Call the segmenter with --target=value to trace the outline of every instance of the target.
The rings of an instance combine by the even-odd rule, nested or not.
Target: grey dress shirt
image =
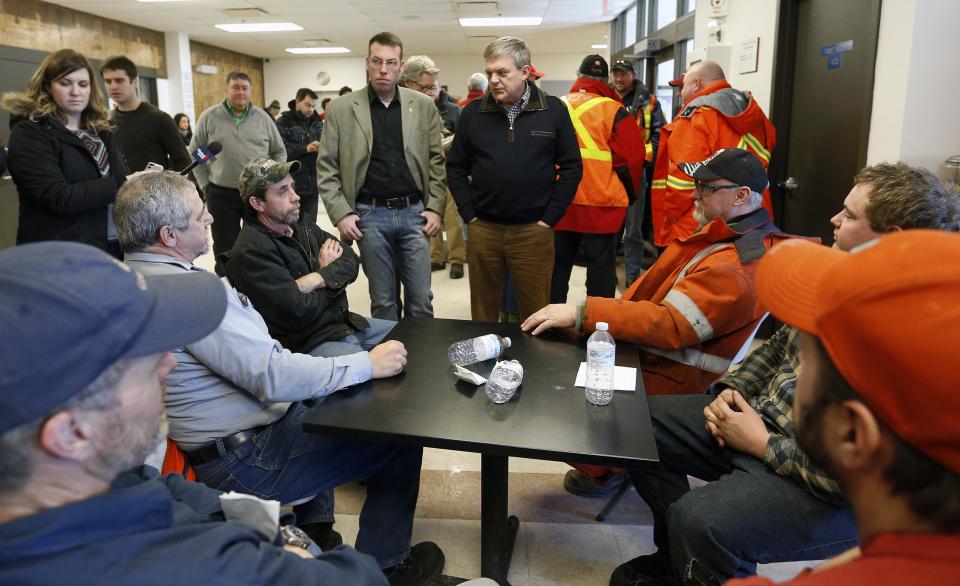
[[[265,322],[249,301],[224,281],[228,300],[226,314],[220,326],[204,339],[173,351],[178,366],[168,377],[165,404],[170,436],[182,450],[190,451],[210,442],[232,434],[272,423],[284,415],[292,402],[323,397],[337,390],[370,380],[373,367],[367,351],[329,359],[290,352],[270,336]],[[204,269],[170,256],[141,252],[125,254],[125,261],[134,269],[148,275],[167,274]]]

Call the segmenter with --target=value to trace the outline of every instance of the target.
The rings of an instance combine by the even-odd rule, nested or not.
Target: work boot
[[[464,272],[463,265],[459,263],[451,263],[450,274],[450,279],[458,279],[463,278]]]
[[[409,555],[400,563],[389,568],[384,568],[383,571],[391,586],[421,586],[441,577],[445,561],[445,557],[441,549],[433,542],[425,541],[411,547]]]
[[[611,575],[610,586],[677,586],[678,582],[674,578],[668,561],[658,553],[637,557],[617,567]]]
[[[573,495],[595,498],[605,498],[613,495],[619,487],[621,482],[625,481],[627,473],[623,471],[616,473],[609,473],[599,479],[594,479],[579,470],[574,469],[568,471],[564,478],[564,488]]]

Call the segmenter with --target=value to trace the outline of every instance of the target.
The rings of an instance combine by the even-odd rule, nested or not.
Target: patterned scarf
[[[105,177],[109,175],[111,170],[109,156],[106,146],[97,134],[87,130],[81,129],[72,132],[82,141],[83,145],[93,158],[98,168],[101,177]],[[107,240],[112,241],[117,240],[118,236],[112,213],[112,204],[108,204],[106,212],[107,214]]]

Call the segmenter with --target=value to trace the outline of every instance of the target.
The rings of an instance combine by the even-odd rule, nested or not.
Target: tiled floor
[[[606,585],[615,566],[634,557],[654,551],[650,511],[635,492],[631,489],[604,524],[593,519],[605,501],[572,496],[562,489],[563,476],[569,468],[564,463],[512,458],[510,462],[510,512],[521,520],[508,580],[516,586],[579,585]],[[424,452],[420,494],[414,527],[414,541],[431,540],[438,543],[446,555],[445,574],[471,578],[480,576],[480,456],[476,454],[426,448]],[[445,269],[433,273],[434,312],[437,317],[470,319],[468,278],[452,280]],[[343,536],[346,543],[353,543],[357,532],[358,515],[364,492],[362,486],[351,484],[336,490],[336,528]],[[351,310],[369,316],[369,297],[366,278],[361,270],[360,278],[347,289]],[[761,567],[761,574],[784,580],[801,570],[806,564],[777,564]],[[571,300],[585,297],[585,269],[574,267],[569,296]],[[337,234],[324,214],[319,222],[322,228]],[[212,257],[208,254],[197,261],[202,266],[212,269]]]

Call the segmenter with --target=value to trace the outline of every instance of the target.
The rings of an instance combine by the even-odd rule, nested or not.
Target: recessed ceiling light
[[[595,44],[590,46],[593,49],[608,49],[608,45],[606,44]]]
[[[223,24],[213,25],[218,29],[233,33],[252,32],[273,32],[296,31],[304,30],[301,26],[288,22],[281,22],[277,23],[245,23]]]
[[[350,49],[343,47],[301,47],[297,48],[287,48],[286,51],[293,54],[336,54],[349,53]]]
[[[542,17],[493,17],[489,18],[459,18],[460,26],[467,27],[482,27],[505,26],[539,26],[542,22]]]

